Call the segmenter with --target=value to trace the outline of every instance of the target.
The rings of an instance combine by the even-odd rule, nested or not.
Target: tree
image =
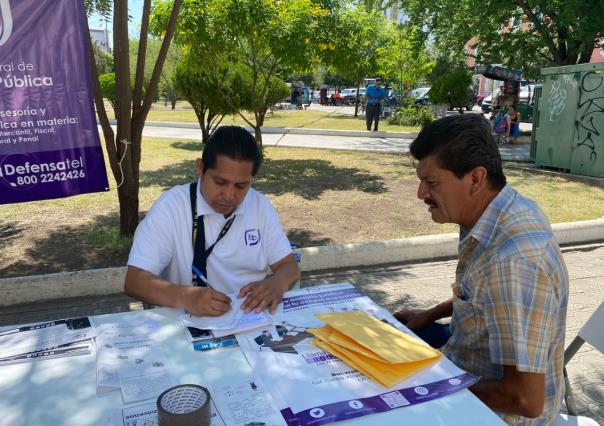
[[[262,135],[261,130],[267,112],[274,102],[273,96],[279,92],[278,80],[273,79],[284,71],[304,73],[312,62],[315,40],[326,31],[321,23],[327,20],[331,14],[330,1],[300,0],[185,0],[176,38],[179,44],[196,48],[204,54],[208,63],[216,63],[215,58],[227,54],[231,63],[238,63],[247,68],[250,79],[240,78],[240,83],[249,82],[249,91],[244,93],[221,91],[225,99],[254,130],[256,142],[262,147]],[[166,21],[168,1],[156,4],[154,15],[160,25]],[[238,99],[249,99],[247,104],[252,115],[252,120],[237,108]],[[244,76],[242,68],[234,67],[232,71]],[[232,82],[239,78],[234,73]]]
[[[103,133],[110,166],[115,179],[118,184],[117,188],[120,207],[120,231],[122,235],[133,235],[138,223],[139,203],[139,172],[140,168],[142,133],[145,121],[152,103],[155,98],[162,68],[176,27],[176,23],[182,0],[175,0],[171,3],[169,16],[163,31],[164,37],[148,83],[144,83],[151,0],[144,0],[135,70],[134,89],[130,85],[131,68],[128,29],[129,12],[127,0],[84,0],[88,11],[95,10],[107,17],[112,9],[113,14],[113,38],[116,90],[120,95],[115,98],[115,115],[117,123],[117,133],[113,131],[108,119],[100,87],[91,40],[90,57],[93,87],[97,112]]]
[[[359,88],[365,77],[374,77],[380,73],[382,57],[391,41],[390,23],[381,12],[357,6],[347,8],[337,16],[337,31],[330,37],[330,42],[320,46],[320,53],[325,63],[332,65],[338,74],[351,81]],[[358,113],[359,98],[357,89],[357,100],[355,110],[355,117]]]
[[[97,68],[99,74],[104,74],[113,72],[114,70],[113,58],[111,54],[107,53],[99,48],[99,46],[95,43],[92,44],[93,52],[95,57],[95,61]]]
[[[159,90],[165,93],[167,101],[171,103],[172,109],[175,109],[176,103],[180,98],[180,95],[177,90],[175,85],[174,76],[178,61],[183,55],[182,49],[177,45],[173,43],[168,50],[160,75],[159,86]],[[142,86],[146,87],[151,78],[155,62],[159,54],[162,43],[160,39],[153,37],[148,40],[147,45],[147,59],[145,62],[144,81],[146,83]],[[138,50],[138,40],[130,40],[130,61],[134,63],[136,61],[136,57]],[[133,68],[131,77],[133,81],[135,71]]]
[[[558,66],[589,62],[593,49],[599,45],[604,19],[604,10],[601,0],[493,0],[486,2],[479,0],[399,0],[391,3],[397,3],[415,25],[424,26],[432,35],[437,44],[462,53],[467,45],[479,47],[476,57],[479,63],[502,63],[510,67],[523,69],[534,77],[540,68],[546,66]],[[383,2],[368,2],[374,4]]]
[[[430,59],[427,53],[427,38],[425,33],[413,25],[405,24],[392,24],[389,30],[392,34],[389,37],[390,40],[382,56],[380,66],[383,77],[396,87],[398,87],[401,94],[405,91],[417,85],[418,81],[428,75],[434,67],[434,61]]]
[[[273,75],[266,83],[260,86],[254,84],[254,73],[244,64],[238,64],[233,66],[229,69],[228,80],[228,89],[223,92],[229,104],[240,110],[245,110],[253,112],[263,119],[271,106],[287,97],[290,93],[289,88],[282,79]],[[256,135],[261,134],[259,128],[254,127]],[[262,127],[263,121],[260,124]]]
[[[457,108],[461,114],[465,108],[469,104],[470,87],[472,83],[472,78],[469,69],[465,68],[458,68],[440,76],[434,81],[430,90],[430,101],[436,104],[448,104],[450,109]]]
[[[332,67],[328,68],[324,75],[323,80],[325,84],[336,87],[334,88],[339,91],[343,87],[355,85],[356,81],[349,80],[343,76],[337,73],[337,71]]]
[[[220,123],[225,115],[235,113],[234,108],[226,102],[221,93],[228,91],[230,83],[227,79],[229,69],[234,65],[226,60],[219,64],[215,63],[211,65],[206,62],[204,57],[196,50],[190,49],[187,53],[177,64],[174,76],[176,88],[193,107],[202,131],[202,140],[204,144],[212,133]],[[218,68],[217,73],[213,72],[211,66]]]

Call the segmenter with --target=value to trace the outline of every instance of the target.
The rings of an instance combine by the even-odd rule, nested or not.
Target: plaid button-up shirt
[[[499,414],[510,425],[547,425],[554,419],[560,408],[564,392],[563,369],[564,340],[568,293],[568,272],[546,216],[533,201],[521,196],[507,184],[491,202],[471,230],[462,229],[460,234],[459,261],[456,272],[456,281],[453,285],[453,313],[451,321],[452,336],[442,350],[456,365],[485,379],[502,379],[504,365],[515,366],[518,371],[545,374],[545,404],[543,414],[535,419]]]

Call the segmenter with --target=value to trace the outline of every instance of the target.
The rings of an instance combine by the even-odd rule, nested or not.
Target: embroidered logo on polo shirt
[[[260,241],[261,238],[260,235],[259,229],[251,229],[245,231],[245,242],[246,246],[252,246],[257,245]]]

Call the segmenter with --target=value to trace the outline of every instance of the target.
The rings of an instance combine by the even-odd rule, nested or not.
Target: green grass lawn
[[[431,220],[424,203],[417,200],[417,178],[409,159],[403,155],[350,151],[337,151],[274,147],[266,147],[264,163],[254,183],[254,187],[269,197],[279,214],[288,236],[303,247],[389,239],[457,231],[455,225],[436,225]],[[119,207],[113,177],[108,167],[111,191],[36,202],[5,205],[0,210],[0,276],[14,276],[124,265],[129,250],[130,240],[119,236]],[[604,216],[604,189],[560,176],[543,175],[516,169],[507,169],[506,173],[511,184],[522,193],[535,199],[553,223],[594,219]],[[140,178],[140,210],[142,216],[158,196],[172,186],[192,181],[195,177],[193,164],[201,149],[200,143],[195,141],[146,138],[144,142]]]
[[[325,111],[311,110],[278,110],[266,118],[264,127],[297,128],[307,128],[337,130],[366,130],[365,121],[364,116],[355,117],[349,114],[331,113]],[[193,123],[198,123],[197,119],[193,110],[189,109],[178,108],[174,110],[159,105],[157,108],[151,109],[146,121],[180,122]],[[412,127],[392,125],[388,124],[387,120],[383,119],[380,122],[380,130],[385,131],[408,132],[416,132],[421,129],[418,127]],[[245,125],[246,123],[240,116],[236,115],[223,118],[222,124],[226,124]],[[109,118],[113,118],[113,111],[108,107]],[[250,114],[248,119],[253,120]]]

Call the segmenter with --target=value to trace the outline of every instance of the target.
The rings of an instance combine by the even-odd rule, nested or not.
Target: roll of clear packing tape
[[[199,385],[187,384],[176,386],[166,390],[158,397],[157,404],[158,417],[160,426],[211,426],[210,394],[207,389]]]

